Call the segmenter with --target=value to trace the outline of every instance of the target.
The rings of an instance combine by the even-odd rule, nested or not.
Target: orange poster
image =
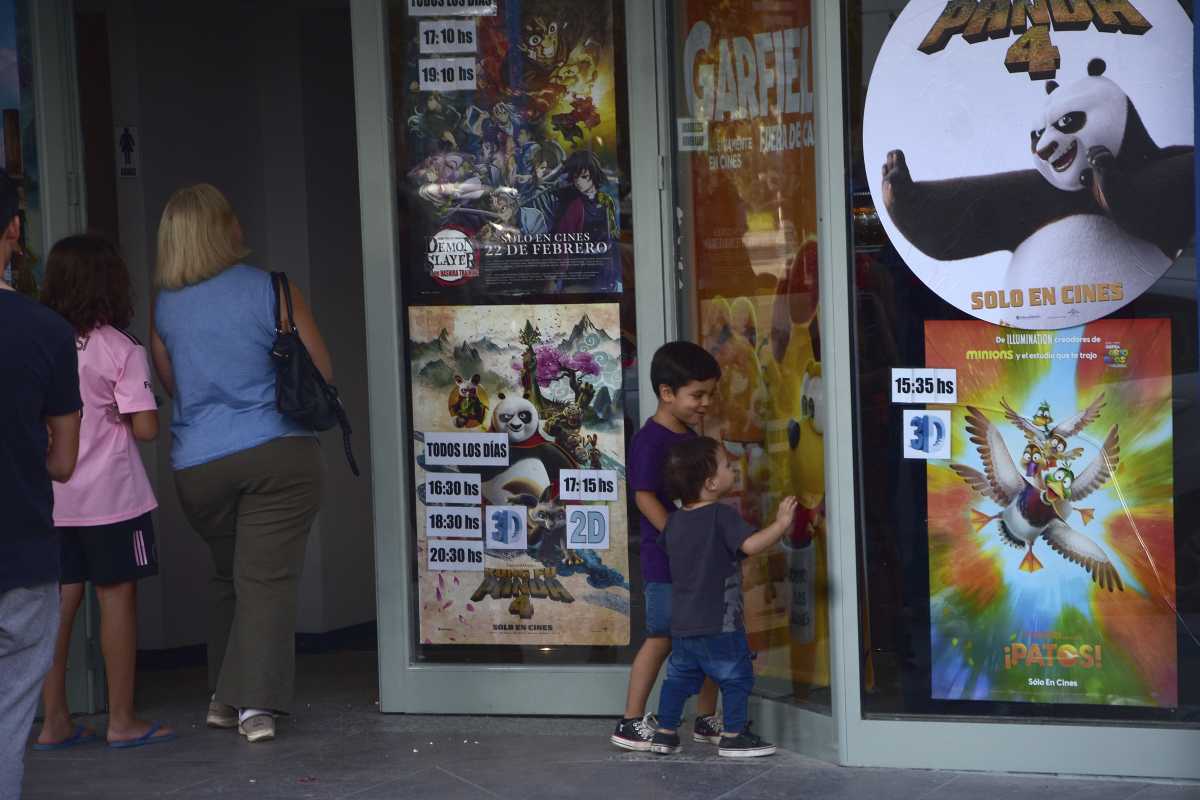
[[[796,527],[781,550],[747,561],[744,568],[747,625],[764,689],[783,694],[828,683],[823,456],[823,394],[817,328],[817,262],[811,11],[809,2],[730,0],[678,2],[675,91],[679,194],[684,230],[683,266],[694,276],[693,334],[723,366],[717,401],[704,426],[704,433],[720,439],[741,468],[741,493],[731,500],[752,523],[771,519],[781,498],[796,494],[802,506]]]

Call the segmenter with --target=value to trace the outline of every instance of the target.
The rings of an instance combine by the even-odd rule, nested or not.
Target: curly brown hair
[[[41,294],[42,302],[66,319],[79,335],[86,335],[97,327],[107,324],[119,329],[127,328],[133,318],[132,286],[127,267],[116,246],[104,237],[91,234],[68,236],[54,245],[47,259],[44,287]]]
[[[709,437],[702,436],[688,439],[674,445],[670,450],[663,470],[666,487],[671,498],[680,500],[685,506],[699,501],[705,482],[717,474],[720,443]]]

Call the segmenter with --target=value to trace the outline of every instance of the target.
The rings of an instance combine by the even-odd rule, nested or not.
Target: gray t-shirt
[[[678,510],[671,514],[659,540],[669,559],[672,581],[671,635],[681,637],[704,636],[744,629],[740,566],[741,544],[755,531],[730,505],[712,503],[694,510]]]

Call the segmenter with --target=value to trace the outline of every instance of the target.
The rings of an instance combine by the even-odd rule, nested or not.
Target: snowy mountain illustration
[[[559,347],[566,352],[576,352],[582,350],[594,350],[602,348],[615,340],[604,331],[593,323],[589,316],[585,313]]]
[[[443,355],[449,352],[451,346],[449,333],[444,327],[437,338],[427,342],[412,342],[411,347],[411,357],[414,362],[430,356],[434,356]]]

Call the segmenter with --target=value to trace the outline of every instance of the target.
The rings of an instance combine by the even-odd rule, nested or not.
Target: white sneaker
[[[209,728],[228,729],[237,727],[239,722],[238,710],[232,706],[217,702],[215,699],[210,701],[205,722]]]
[[[250,716],[238,724],[239,734],[244,735],[249,743],[273,740],[275,736],[275,721],[272,715],[267,713]]]
[[[646,714],[642,719],[623,719],[618,722],[615,731],[610,737],[610,743],[627,750],[643,752],[650,751],[651,745],[657,726],[657,718],[652,714]]]

